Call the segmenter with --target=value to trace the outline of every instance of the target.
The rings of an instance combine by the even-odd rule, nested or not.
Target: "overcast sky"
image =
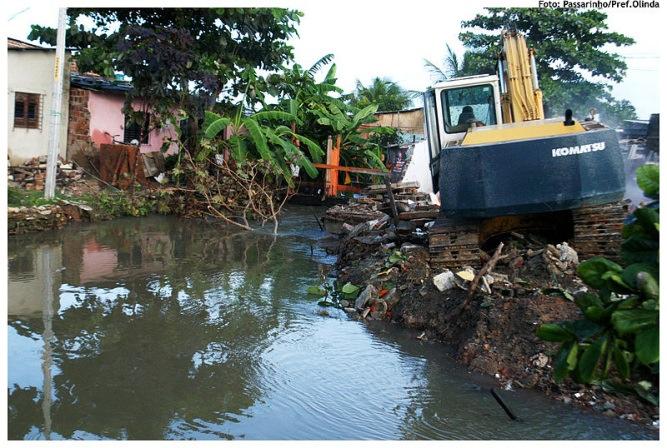
[[[327,53],[334,53],[338,71],[339,84],[347,91],[352,90],[357,79],[366,84],[375,76],[388,77],[406,89],[423,90],[432,80],[423,65],[424,57],[441,65],[447,42],[461,55],[464,51],[457,37],[461,21],[472,17],[481,10],[484,2],[472,0],[464,2],[437,2],[415,0],[411,2],[390,0],[381,1],[369,0],[325,2],[300,0],[286,0],[282,2],[266,1],[260,3],[293,7],[305,13],[299,28],[300,38],[293,40],[297,63],[308,66]],[[659,112],[659,77],[660,35],[665,35],[661,16],[655,9],[607,10],[609,29],[635,38],[636,45],[615,50],[625,57],[629,68],[626,79],[614,87],[613,93],[618,98],[629,99],[636,108],[640,118],[647,119],[650,113]],[[35,1],[11,2],[6,8],[9,19],[7,30],[8,36],[25,40],[32,23],[55,26],[57,22],[57,7],[44,6]],[[202,3],[191,1],[187,4],[194,7]],[[164,5],[169,2],[163,1],[154,4]]]

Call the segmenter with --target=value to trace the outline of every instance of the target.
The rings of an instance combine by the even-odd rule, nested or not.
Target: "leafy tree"
[[[637,170],[637,181],[646,196],[655,199],[652,203],[637,209],[626,221],[623,231],[624,240],[621,246],[622,265],[601,257],[595,257],[581,263],[578,268],[578,276],[596,292],[579,293],[574,301],[584,314],[581,320],[542,324],[536,332],[544,340],[562,343],[554,361],[554,378],[559,381],[570,375],[581,384],[599,383],[608,390],[625,392],[632,391],[653,404],[657,404],[657,399],[652,390],[654,384],[646,380],[659,371],[659,204],[659,170],[657,165],[645,165]],[[613,377],[618,381],[608,381],[609,376]],[[630,385],[622,380],[631,380]]]
[[[297,116],[287,112],[279,111],[261,111],[248,116],[242,116],[240,109],[234,119],[227,118],[212,112],[206,112],[205,129],[205,136],[207,140],[213,139],[226,129],[231,130],[231,136],[222,142],[223,146],[230,151],[237,163],[242,164],[250,157],[254,159],[262,159],[271,164],[276,173],[281,173],[285,180],[292,186],[292,175],[288,163],[300,166],[312,177],[317,177],[318,173],[317,169],[312,165],[311,160],[320,162],[324,154],[318,144],[304,136],[293,132],[291,128],[284,124],[297,123]],[[304,145],[309,151],[310,159],[301,151],[296,142]],[[200,151],[197,157],[202,161],[209,155],[209,151]],[[217,151],[217,147],[207,144],[205,148]]]
[[[466,50],[461,59],[447,43],[446,45],[446,53],[441,67],[427,59],[424,59],[424,65],[431,75],[435,82],[443,81],[452,78],[467,76],[485,73],[494,73],[495,69],[493,65],[493,61],[482,61],[485,55]]]
[[[296,121],[291,124],[293,131],[306,135],[324,147],[328,136],[333,134],[333,129],[318,122],[319,117],[314,111],[319,108],[325,108],[329,105],[334,105],[342,110],[347,108],[342,96],[343,90],[336,85],[336,65],[332,63],[333,55],[328,53],[316,61],[310,68],[306,69],[297,63],[288,69],[284,69],[281,73],[271,75],[267,78],[268,92],[278,98],[278,103],[274,105],[267,105],[266,110],[275,110],[287,112],[296,117]],[[321,81],[316,81],[316,75],[329,64],[329,67]]]
[[[126,97],[126,110],[134,100],[141,100],[160,123],[174,118],[176,111],[183,110],[187,116],[192,118],[192,132],[197,130],[197,121],[203,118],[204,111],[218,100],[229,102],[249,88],[250,96],[258,102],[262,102],[262,79],[255,76],[255,69],[275,71],[292,58],[292,48],[286,41],[295,34],[302,13],[292,10],[273,8],[115,8],[84,9],[70,8],[68,14],[67,45],[77,50],[77,63],[82,71],[93,71],[110,77],[118,71],[130,77],[134,88]],[[33,24],[29,39],[55,44],[57,30]],[[77,20],[83,16],[93,20],[92,27],[77,26]]]
[[[312,111],[318,116],[318,123],[331,128],[332,134],[341,138],[341,159],[343,165],[352,166],[368,166],[374,168],[385,169],[381,146],[370,138],[374,135],[390,135],[395,133],[395,129],[381,126],[367,126],[377,121],[373,115],[377,110],[377,104],[371,104],[362,109],[352,106],[348,106],[341,110],[336,104],[330,104],[323,107],[318,107]]]
[[[624,119],[637,117],[635,111],[628,101],[617,101],[611,94],[611,82],[621,82],[626,73],[627,65],[618,54],[605,50],[610,45],[617,47],[632,45],[635,40],[622,34],[609,31],[606,23],[607,13],[597,10],[516,8],[487,8],[486,12],[462,23],[467,30],[459,34],[459,39],[476,55],[470,62],[470,71],[481,73],[488,72],[489,61],[493,64],[501,48],[500,32],[505,29],[515,29],[525,35],[529,44],[535,48],[541,89],[544,93],[546,110],[552,115],[561,115],[567,108],[571,108],[577,116],[584,117],[591,107],[596,107],[606,121],[614,126]]]
[[[377,104],[377,111],[397,111],[409,107],[412,103],[413,94],[407,91],[391,80],[384,78],[375,77],[369,86],[365,86],[359,81],[357,81],[355,91],[351,100],[351,104],[356,107],[362,109],[372,104]]]

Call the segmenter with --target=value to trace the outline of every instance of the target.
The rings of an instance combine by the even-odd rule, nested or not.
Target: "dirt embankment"
[[[575,275],[576,260],[567,260],[568,256],[577,255],[567,245],[555,247],[530,236],[516,235],[505,241],[502,255],[492,273],[480,280],[480,288],[468,299],[470,280],[479,271],[463,268],[440,276],[440,282],[432,279],[443,272],[434,272],[430,269],[428,252],[425,247],[398,239],[389,231],[358,229],[355,235],[343,238],[340,244],[337,281],[342,285],[348,282],[360,286],[362,293],[354,305],[348,304],[347,312],[359,319],[383,319],[421,330],[420,338],[440,341],[452,346],[456,359],[473,369],[494,376],[503,388],[536,388],[559,400],[591,408],[606,415],[645,423],[657,427],[658,409],[634,396],[615,396],[596,386],[584,387],[567,380],[559,384],[552,379],[552,357],[558,349],[557,345],[540,340],[536,335],[536,328],[543,323],[580,318],[582,314],[573,302],[554,295],[554,288],[574,293],[586,287]]]

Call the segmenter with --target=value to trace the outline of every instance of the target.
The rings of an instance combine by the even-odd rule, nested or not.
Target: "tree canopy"
[[[373,104],[377,104],[379,112],[403,110],[412,104],[412,94],[398,85],[398,84],[388,79],[384,78],[375,77],[368,86],[364,86],[360,81],[357,81],[356,88],[351,99],[351,104],[356,107],[363,108]]]
[[[493,73],[495,69],[493,66],[493,61],[487,62],[484,58],[485,56],[467,50],[460,58],[448,43],[446,45],[446,54],[442,62],[442,66],[438,66],[436,63],[424,58],[424,65],[431,75],[434,82],[438,82],[453,78],[467,76],[484,73]]]
[[[478,73],[489,73],[489,62],[493,65],[500,50],[501,41],[500,34],[503,29],[515,29],[525,35],[529,45],[535,48],[540,86],[543,91],[547,112],[553,116],[560,115],[568,108],[572,109],[576,116],[585,116],[591,107],[597,108],[605,121],[613,125],[624,119],[636,118],[635,108],[626,100],[616,100],[611,94],[611,83],[623,81],[628,67],[620,55],[608,50],[609,46],[620,47],[634,44],[634,40],[622,34],[609,31],[606,22],[607,14],[597,10],[530,8],[487,8],[486,12],[461,23],[465,30],[459,34],[459,38],[470,52],[470,71]]]
[[[189,117],[202,118],[204,109],[212,105],[216,100],[229,101],[244,93],[264,90],[253,85],[264,80],[255,76],[255,69],[276,71],[293,58],[292,47],[287,43],[289,38],[297,33],[296,28],[302,14],[298,11],[275,8],[108,8],[86,9],[70,8],[68,14],[67,46],[76,50],[77,64],[82,72],[91,71],[111,77],[118,71],[131,78],[134,89],[127,97],[126,105],[138,98],[147,104],[157,116],[171,117],[174,110],[184,110]],[[28,38],[55,45],[56,41],[56,29],[34,25]],[[77,25],[77,20],[83,17],[92,20],[92,26]]]

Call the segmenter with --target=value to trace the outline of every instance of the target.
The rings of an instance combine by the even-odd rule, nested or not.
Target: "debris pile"
[[[367,204],[359,203],[345,205],[337,205],[328,209],[323,219],[325,229],[330,233],[340,235],[348,232],[356,225],[387,216],[386,214],[378,210]]]
[[[47,169],[46,156],[41,156],[32,159],[19,166],[10,166],[8,169],[8,180],[10,184],[13,182],[23,189],[40,191],[44,190]],[[72,163],[64,163],[60,158],[57,162],[57,168],[56,185],[60,187],[66,186],[83,178],[83,171]]]
[[[454,356],[472,369],[494,376],[503,388],[537,388],[560,400],[599,410],[607,415],[645,422],[655,420],[655,408],[635,398],[611,394],[596,387],[583,388],[569,380],[558,384],[552,379],[555,346],[536,337],[536,330],[541,323],[580,319],[580,311],[573,301],[576,295],[587,291],[587,286],[575,275],[580,259],[576,248],[565,242],[554,244],[536,235],[513,232],[499,239],[480,253],[480,269],[464,264],[458,267],[438,268],[432,266],[427,246],[404,237],[397,231],[389,215],[385,213],[381,217],[346,227],[346,234],[341,238],[337,268],[337,287],[343,292],[355,291],[334,304],[345,310],[350,317],[364,321],[383,320],[395,322],[416,330],[420,341],[440,340],[452,347]]]
[[[428,193],[419,192],[419,182],[401,182],[391,184],[391,196],[384,184],[370,185],[359,194],[353,197],[347,205],[338,205],[329,209],[323,218],[326,229],[331,233],[342,234],[349,232],[350,227],[368,220],[376,219],[385,216],[393,216],[394,214],[391,203],[393,198],[399,223],[396,231],[404,235],[427,227],[428,223],[433,221],[437,218],[439,211],[439,205],[433,203]]]
[[[416,182],[400,182],[391,184],[391,188],[398,211],[402,213],[418,210],[429,210],[433,209],[429,194],[419,191],[420,183]],[[387,196],[387,187],[383,184],[374,184],[365,188],[361,193],[361,197],[357,199],[358,202],[367,203],[373,205],[379,210],[390,212],[391,209],[390,202]]]
[[[430,264],[428,250],[422,245],[404,241],[393,231],[387,214],[384,218],[358,224],[348,231],[342,241],[339,262],[339,282],[350,282],[361,285],[365,294],[362,308],[355,306],[363,318],[384,318],[386,313],[372,314],[378,308],[382,311],[390,311],[398,302],[398,298],[406,292],[409,299],[400,306],[402,313],[392,315],[408,325],[429,330],[440,338],[450,336],[457,331],[448,324],[447,319],[457,320],[463,313],[491,307],[497,299],[511,298],[524,298],[536,295],[547,295],[564,290],[580,291],[586,288],[575,274],[579,259],[576,251],[565,242],[554,246],[533,236],[526,237],[517,233],[511,234],[505,242],[500,243],[492,255],[483,253],[483,267],[479,269],[464,265],[458,268],[433,270]],[[424,298],[435,298],[439,315],[423,315],[433,312]],[[441,305],[443,293],[447,302],[448,312],[444,313]],[[563,306],[572,312],[577,311],[573,304],[562,302]],[[386,306],[377,302],[388,302],[383,297],[382,290],[392,297]],[[572,296],[561,292],[560,297]]]

